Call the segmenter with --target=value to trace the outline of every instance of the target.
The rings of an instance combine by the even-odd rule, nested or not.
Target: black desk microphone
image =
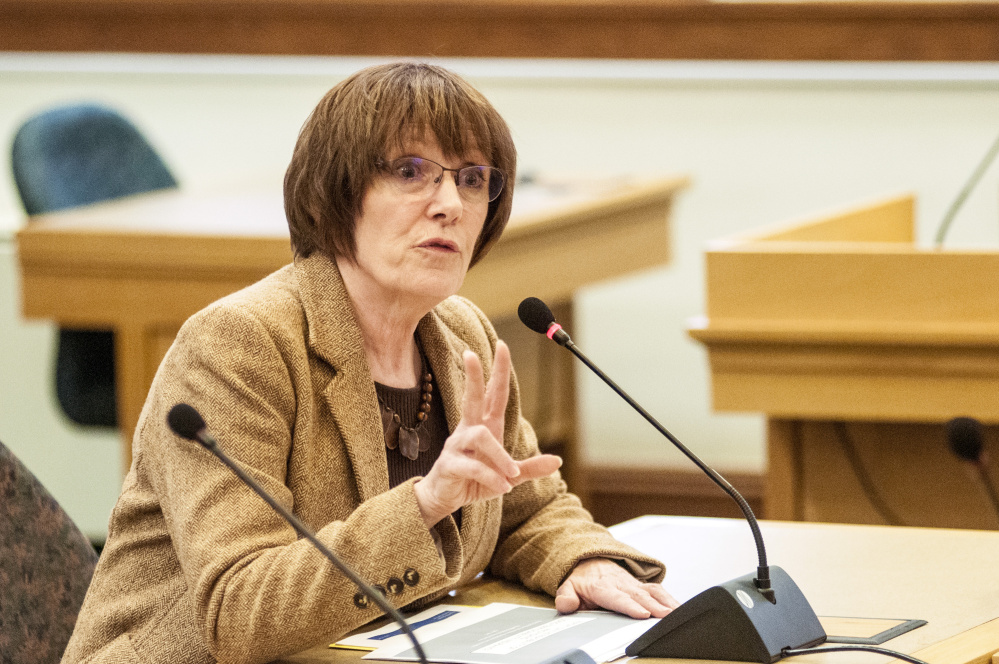
[[[759,559],[757,572],[715,586],[695,596],[670,613],[628,647],[625,653],[634,656],[746,661],[770,664],[785,656],[785,651],[813,646],[825,642],[826,635],[813,610],[793,580],[779,567],[770,567],[767,563],[765,548],[756,518],[747,502],[719,473],[703,462],[597,367],[575,346],[570,337],[555,320],[551,310],[540,299],[531,297],[523,300],[518,309],[519,318],[528,327],[567,348],[704,472],[738,504],[750,526],[756,543]]]
[[[984,437],[981,423],[977,419],[966,417],[958,417],[949,421],[946,426],[946,433],[949,446],[952,452],[961,459],[970,463],[975,469],[981,482],[987,493],[996,516],[999,517],[999,496],[992,480],[988,473],[987,458],[984,448]]]

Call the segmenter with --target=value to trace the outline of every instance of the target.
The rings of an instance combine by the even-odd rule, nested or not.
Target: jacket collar
[[[364,353],[361,334],[344,284],[335,262],[316,252],[308,258],[296,259],[295,270],[307,323],[307,342],[312,351],[332,367],[332,377],[325,389],[325,400],[338,427],[356,476],[361,502],[388,490],[387,462],[382,427],[374,384]],[[437,382],[440,401],[445,409],[449,431],[453,431],[460,421],[465,382],[462,354],[469,346],[446,326],[435,308],[420,320],[417,329],[426,355]]]

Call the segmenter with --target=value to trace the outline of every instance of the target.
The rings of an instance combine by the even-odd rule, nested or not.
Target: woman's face
[[[488,211],[488,200],[470,201],[459,193],[453,173],[447,171],[438,184],[419,194],[402,192],[387,175],[376,175],[364,196],[361,214],[355,224],[355,257],[353,262],[340,268],[349,273],[353,287],[352,296],[371,302],[372,296],[383,303],[403,299],[428,311],[439,302],[457,292],[462,283]],[[403,149],[387,154],[387,163],[402,157],[420,157],[452,169],[473,165],[488,165],[477,149],[460,160],[446,158],[434,139],[405,141]]]

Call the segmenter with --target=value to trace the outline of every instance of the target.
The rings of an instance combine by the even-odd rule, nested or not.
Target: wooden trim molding
[[[992,1],[850,1],[838,2],[647,0],[481,0],[477,4],[456,0],[6,0],[0,4],[0,50],[36,52],[107,52],[364,56],[682,59],[890,61],[999,61],[999,3]]]
[[[735,502],[700,471],[626,466],[590,466],[578,469],[577,474],[583,482],[586,505],[598,522],[608,526],[645,514],[728,517],[742,517],[741,512]],[[756,514],[762,518],[762,506],[765,480],[763,474],[750,472],[725,472],[724,476],[747,500]]]

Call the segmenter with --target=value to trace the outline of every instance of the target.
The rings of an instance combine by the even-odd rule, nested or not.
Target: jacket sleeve
[[[223,449],[287,509],[295,510],[288,461],[301,408],[295,388],[307,380],[295,373],[309,371],[308,360],[274,341],[277,334],[253,315],[234,307],[214,307],[194,318],[182,330],[159,370],[136,432],[136,464],[151,483],[209,652],[220,662],[262,662],[334,639],[382,614],[371,601],[367,603],[356,587],[217,459],[208,451],[169,432],[165,416],[174,403],[188,402],[200,411]],[[354,496],[344,496],[343,519],[320,525],[317,537],[365,579],[384,584],[392,603],[399,607],[455,583],[458,535],[449,519],[438,530],[446,555],[442,558],[419,513],[411,480],[358,505]],[[350,461],[345,457],[341,468],[317,469],[313,481],[335,481],[335,476],[351,477]]]
[[[556,472],[552,476],[521,484],[504,497],[502,525],[498,543],[490,567],[492,574],[511,580],[519,581],[527,587],[553,595],[577,563],[588,558],[603,557],[622,562],[630,572],[643,581],[662,582],[666,567],[660,562],[617,540],[602,526],[594,522],[589,512],[583,508],[578,497],[568,492],[564,482]],[[516,458],[525,458],[538,453],[532,427],[520,417],[512,453]]]
[[[595,522],[576,496],[568,491],[558,472],[550,476],[519,485],[503,498],[503,514],[500,534],[489,569],[493,574],[554,595],[558,587],[579,561],[589,558],[604,557],[619,561],[637,577],[645,581],[660,582],[666,572],[662,563],[616,540],[607,529]],[[532,426],[521,416],[519,387],[513,374],[505,426],[505,446],[514,458],[523,459],[539,454],[537,439]],[[498,337],[494,329],[484,314],[467,300],[463,300],[477,318],[483,337],[475,351],[488,359],[486,370],[490,371]]]

